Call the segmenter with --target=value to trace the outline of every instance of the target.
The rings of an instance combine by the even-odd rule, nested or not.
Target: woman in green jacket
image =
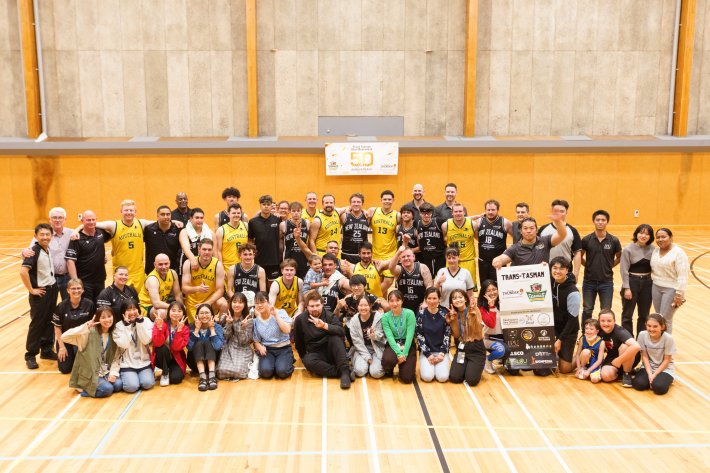
[[[388,302],[391,310],[382,316],[382,326],[387,342],[382,358],[382,368],[388,373],[392,373],[395,366],[399,365],[399,380],[406,384],[413,383],[416,369],[416,349],[414,341],[416,318],[414,312],[409,309],[402,307],[403,295],[399,290],[394,290],[388,294]]]
[[[64,332],[61,337],[64,342],[74,344],[78,349],[72,371],[69,385],[82,391],[81,396],[100,398],[109,396],[115,392],[121,391],[122,383],[119,374],[119,360],[117,356],[117,347],[111,334],[114,316],[110,307],[104,306],[98,309],[93,319],[79,326]]]

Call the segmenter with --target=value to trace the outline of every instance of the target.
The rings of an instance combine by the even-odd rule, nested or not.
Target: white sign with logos
[[[326,176],[371,175],[398,175],[398,142],[352,143],[330,143],[325,146]]]
[[[512,369],[531,369],[556,368],[557,358],[554,352],[555,335],[554,330],[554,316],[552,304],[551,285],[548,265],[539,265],[505,267],[498,270],[498,274],[501,326],[506,342],[510,348],[509,364]]]

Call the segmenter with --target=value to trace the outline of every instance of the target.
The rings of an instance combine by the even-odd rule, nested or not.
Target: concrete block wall
[[[316,135],[318,116],[404,116],[405,135],[460,135],[463,129],[462,116],[465,33],[465,0],[260,0],[257,5],[260,133],[267,135]]]
[[[39,2],[44,65],[48,129],[50,136],[92,137],[143,136],[215,136],[245,135],[247,130],[246,97],[246,64],[244,18],[244,0],[56,0]]]
[[[691,91],[689,111],[688,130],[688,135],[710,135],[710,0],[697,0],[697,4],[694,51],[691,78]]]
[[[676,0],[479,0],[476,126],[476,135],[627,135],[666,134],[667,127],[671,63]]]
[[[27,131],[22,61],[18,11],[16,0],[0,0],[0,137],[27,137]]]

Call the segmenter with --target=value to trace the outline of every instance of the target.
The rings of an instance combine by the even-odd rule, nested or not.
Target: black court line
[[[694,271],[694,265],[696,261],[702,257],[707,255],[710,251],[708,251],[704,253],[699,255],[695,258],[693,260],[690,265],[690,270],[695,279],[701,284],[707,288],[710,289],[710,285],[709,285],[701,279],[698,276]]]
[[[420,406],[424,415],[433,444],[443,472],[446,473],[450,473],[450,471],[444,454],[427,408],[421,391],[416,379],[416,377],[413,382]]]
[[[1,329],[7,326],[20,319],[24,316],[30,313],[29,309],[22,314],[21,315],[16,317],[8,322],[7,322],[2,325],[0,325],[0,329]]]

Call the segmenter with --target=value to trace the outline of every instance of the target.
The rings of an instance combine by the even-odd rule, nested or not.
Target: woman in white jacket
[[[352,317],[348,325],[352,341],[352,360],[353,370],[356,376],[361,377],[365,376],[369,373],[374,379],[382,378],[384,374],[381,361],[385,347],[386,341],[381,322],[382,313],[372,311],[372,305],[366,296],[362,295],[356,300],[357,314]]]
[[[145,390],[152,388],[156,384],[151,361],[152,328],[153,324],[149,318],[141,317],[138,304],[133,300],[125,300],[121,307],[122,321],[116,324],[113,334],[114,341],[119,349],[119,356],[120,376],[123,386],[123,390],[130,393],[134,392],[141,388]]]

